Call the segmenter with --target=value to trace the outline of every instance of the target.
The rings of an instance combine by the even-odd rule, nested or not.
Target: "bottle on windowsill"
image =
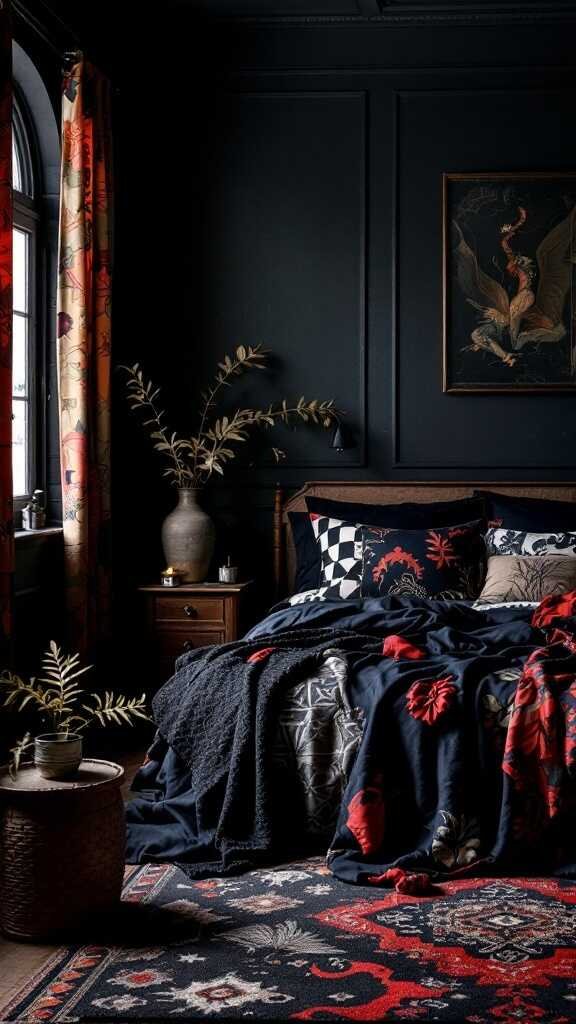
[[[29,503],[22,509],[22,528],[25,530],[36,530],[43,529],[46,524],[46,512],[44,504],[44,492],[40,489],[35,489]]]

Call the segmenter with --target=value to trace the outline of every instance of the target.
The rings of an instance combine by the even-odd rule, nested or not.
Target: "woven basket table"
[[[58,933],[73,930],[86,923],[87,915],[110,910],[119,902],[124,870],[125,832],[124,811],[120,788],[124,773],[121,766],[104,760],[84,759],[72,780],[60,781],[43,779],[35,767],[21,769],[13,781],[6,768],[0,768],[0,927],[9,937],[28,940],[46,938]]]

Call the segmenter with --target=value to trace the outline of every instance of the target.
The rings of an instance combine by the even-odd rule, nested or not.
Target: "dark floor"
[[[2,1020],[2,1009],[25,983],[53,954],[58,947],[58,943],[48,944],[38,944],[14,942],[0,935],[0,1024]],[[124,753],[116,751],[98,752],[100,756],[108,760],[113,760],[123,766],[125,770],[123,789],[124,798],[128,798],[128,790],[134,776],[143,759],[146,745],[140,749],[136,748]]]

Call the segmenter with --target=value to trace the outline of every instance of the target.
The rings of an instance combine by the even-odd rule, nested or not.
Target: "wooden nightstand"
[[[154,679],[162,684],[173,672],[176,658],[194,647],[202,647],[214,644],[232,642],[241,636],[245,626],[244,619],[245,614],[244,597],[251,582],[242,582],[234,584],[208,583],[184,584],[173,589],[159,585],[141,586],[139,590],[147,604],[147,616],[150,641],[154,663]]]

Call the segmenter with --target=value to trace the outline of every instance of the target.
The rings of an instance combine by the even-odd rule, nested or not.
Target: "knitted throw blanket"
[[[271,784],[271,736],[278,696],[314,672],[323,660],[325,651],[329,648],[360,656],[381,651],[382,640],[351,631],[328,628],[319,630],[301,629],[191,652],[178,660],[176,673],[156,695],[152,703],[157,729],[190,770],[199,829],[214,836],[214,845],[221,858],[221,865],[210,864],[210,869],[225,872],[240,870],[256,860],[258,854],[270,854],[280,849],[285,839],[282,833],[283,822]],[[205,869],[197,864],[188,873],[199,874]]]

